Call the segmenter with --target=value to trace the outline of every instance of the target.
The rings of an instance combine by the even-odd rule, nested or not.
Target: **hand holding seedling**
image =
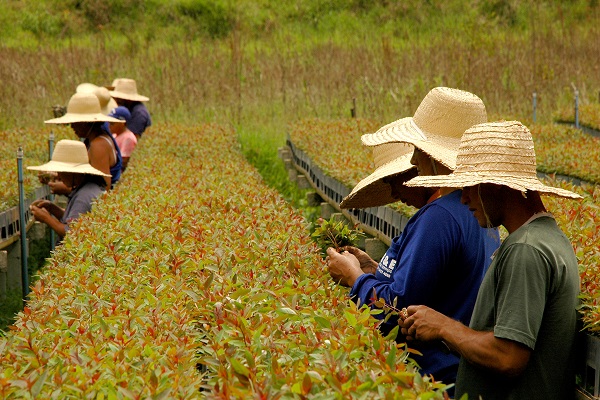
[[[58,179],[55,179],[49,182],[48,183],[48,187],[49,185],[52,194],[65,195],[71,194],[72,188],[68,186],[62,181]]]
[[[356,257],[360,263],[360,267],[363,273],[371,274],[375,274],[378,266],[378,263],[374,260],[365,252],[356,247],[352,246],[344,246],[341,251],[346,251],[350,253]]]
[[[426,306],[409,306],[406,310],[406,312],[399,322],[402,334],[409,340],[419,340],[424,341],[439,340],[443,339],[442,334],[442,330],[449,325],[452,320],[446,316]]]
[[[352,287],[358,277],[363,274],[359,260],[354,255],[347,251],[339,252],[331,247],[327,249],[327,254],[326,261],[330,276],[339,284],[345,286]]]
[[[35,219],[36,220],[42,222],[46,222],[52,218],[49,210],[50,206],[50,202],[46,200],[38,200],[30,205],[30,209]]]

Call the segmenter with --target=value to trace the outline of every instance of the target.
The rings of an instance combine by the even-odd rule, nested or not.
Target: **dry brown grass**
[[[114,50],[105,39],[98,39],[94,45],[83,48],[73,46],[65,49],[39,48],[34,51],[0,48],[0,129],[39,124],[51,116],[51,105],[66,103],[78,84],[86,81],[107,85],[116,77],[126,76],[136,78],[140,92],[150,97],[149,107],[154,118],[187,122],[213,120],[224,122],[277,119],[285,121],[306,117],[330,117],[349,116],[352,99],[356,98],[358,115],[385,121],[412,114],[425,94],[434,86],[444,85],[472,91],[482,97],[493,117],[529,119],[532,113],[532,92],[538,92],[538,121],[549,121],[554,110],[573,101],[572,83],[578,88],[582,103],[597,101],[600,88],[600,27],[589,29],[549,30],[545,33],[515,34],[473,31],[473,37],[451,33],[425,42],[421,37],[402,42],[391,37],[371,38],[350,38],[344,46],[325,41],[317,45],[288,46],[289,40],[274,37],[268,42],[249,42],[240,29],[224,41],[193,44],[183,41],[170,46],[149,46],[131,41],[124,49]]]

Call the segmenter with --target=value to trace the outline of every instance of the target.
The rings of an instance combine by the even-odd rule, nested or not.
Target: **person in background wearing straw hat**
[[[102,114],[98,98],[93,93],[75,93],[71,98],[67,106],[67,113],[61,117],[45,121],[48,124],[69,124],[77,136],[84,140],[85,145],[88,150],[90,164],[95,168],[103,172],[106,176],[107,190],[111,188],[119,179],[121,175],[122,163],[120,151],[112,135],[103,129],[103,123],[108,122],[124,123],[121,120]]]
[[[116,102],[111,96],[109,91],[106,87],[98,86],[94,84],[85,82],[78,85],[76,89],[76,93],[91,93],[96,95],[100,103],[101,111],[102,114],[108,115],[112,109],[118,106]]]
[[[115,123],[113,122],[109,123],[109,128],[113,135],[121,151],[122,159],[122,171],[125,171],[131,156],[137,144],[137,138],[127,127],[126,123],[130,121],[131,115],[128,109],[123,106],[118,106],[111,110],[109,116],[120,120],[124,123]]]
[[[82,142],[73,140],[60,140],[56,145],[51,161],[39,166],[31,166],[27,169],[32,170],[57,173],[61,180],[68,183],[72,190],[68,197],[67,207],[63,209],[48,200],[37,200],[31,204],[30,209],[35,219],[46,224],[62,238],[66,235],[70,223],[78,218],[81,214],[91,211],[93,201],[105,191],[106,182],[104,178],[108,175],[92,167],[89,163],[87,150]]]
[[[375,166],[375,171],[356,185],[350,194],[341,201],[340,208],[347,209],[376,207],[400,201],[410,206],[420,208],[426,204],[433,191],[427,188],[406,187],[402,183],[417,176],[417,171],[410,161],[414,147],[404,143],[388,143],[371,147]]]
[[[149,101],[148,97],[138,94],[137,89],[136,80],[125,78],[119,78],[114,81],[114,89],[109,92],[111,96],[115,99],[119,106],[124,106],[131,112],[131,119],[127,126],[138,138],[141,138],[146,129],[151,126],[152,122],[148,110],[143,102]]]
[[[382,299],[388,304],[401,308],[413,304],[426,304],[439,309],[450,318],[469,323],[479,286],[494,252],[500,244],[498,230],[481,228],[473,219],[467,207],[460,203],[461,190],[435,188],[428,193],[427,203],[410,219],[400,236],[395,238],[383,258],[377,263],[364,253],[327,249],[327,259],[330,276],[336,281],[351,288],[350,295],[357,303],[371,305],[373,298]],[[375,133],[362,136],[363,145],[378,146],[394,143],[403,143],[414,146],[411,160],[419,175],[447,175],[454,169],[461,136],[467,128],[487,120],[485,106],[480,98],[471,93],[456,89],[440,87],[431,90],[422,101],[413,117],[403,118],[381,128]],[[425,374],[431,374],[436,380],[451,384],[455,381],[459,359],[438,344],[414,344],[414,348],[423,354],[413,356]],[[380,325],[384,334],[398,327],[398,317],[392,317]],[[365,273],[369,264],[376,273]],[[405,341],[400,334],[396,340]],[[447,392],[452,395],[453,386]]]
[[[413,150],[413,146],[402,143],[388,143],[373,147],[373,157],[376,168],[374,172],[357,184],[349,195],[344,198],[340,204],[340,208],[347,209],[376,207],[400,201],[410,206],[420,208],[425,205],[433,191],[427,188],[409,187],[403,186],[404,182],[416,176],[417,172],[410,160]],[[345,246],[341,251],[348,251],[361,261],[361,270],[366,273],[376,273],[378,264],[366,253],[357,247]]]
[[[462,188],[462,202],[468,206],[481,227],[504,226],[509,233],[496,253],[481,285],[469,327],[424,305],[412,305],[407,308],[407,317],[402,323],[402,331],[409,340],[444,342],[461,357],[456,386],[457,398],[467,393],[469,398],[498,399],[572,399],[575,394],[574,353],[577,328],[577,312],[580,284],[577,259],[571,244],[545,207],[540,195],[550,195],[568,198],[582,198],[577,193],[545,185],[537,179],[534,145],[530,131],[518,121],[503,121],[476,125],[466,131],[462,139],[455,171],[447,176],[418,177],[408,182],[409,186]]]
[[[91,83],[82,83],[76,87],[76,93],[93,93],[98,98],[100,105],[102,114],[109,115],[112,110],[118,106],[117,102],[110,96],[109,90],[105,87],[95,85]],[[111,188],[114,187],[120,176],[120,171],[123,171],[121,149],[113,135],[108,122],[104,122],[101,127],[109,136],[113,138],[113,146],[116,150],[116,157],[117,161],[113,166],[112,164],[110,170],[111,176]]]

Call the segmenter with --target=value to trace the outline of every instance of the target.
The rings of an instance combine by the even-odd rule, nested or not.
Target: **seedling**
[[[317,225],[312,235],[311,235],[319,247],[323,256],[326,257],[326,249],[330,247],[334,248],[338,251],[346,246],[356,246],[363,233],[354,228],[350,227],[347,223],[337,220],[333,217],[328,220],[321,218],[317,219]]]

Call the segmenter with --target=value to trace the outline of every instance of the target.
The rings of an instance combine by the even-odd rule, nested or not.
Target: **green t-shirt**
[[[456,384],[456,399],[468,392],[469,399],[524,399],[572,399],[575,391],[574,362],[574,343],[576,335],[577,308],[580,285],[577,261],[572,246],[552,217],[545,214],[522,226],[507,237],[495,256],[482,282],[472,316],[470,328],[480,331],[493,331],[496,337],[517,341],[532,349],[531,357],[525,371],[518,378],[508,378],[461,359]]]

